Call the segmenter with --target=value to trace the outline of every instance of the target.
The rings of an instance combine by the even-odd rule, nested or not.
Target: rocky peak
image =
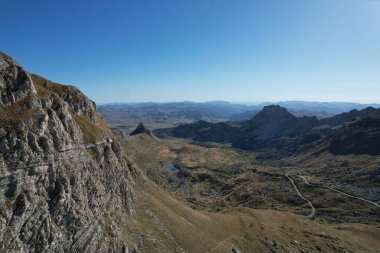
[[[124,154],[120,145],[114,138],[112,133],[97,111],[94,103],[75,87],[58,84],[27,72],[16,62],[4,54],[0,54],[0,182],[0,250],[10,252],[127,252],[132,250],[134,246],[129,218],[134,212],[134,195],[130,177],[131,164]],[[120,217],[119,221],[115,223],[116,217]]]
[[[256,131],[260,130],[261,127],[263,132],[264,131],[271,135],[275,136],[278,131],[282,131],[285,128],[287,128],[295,122],[297,121],[297,117],[288,112],[287,109],[282,107],[278,105],[269,105],[271,106],[266,106],[250,120],[243,123],[243,128],[250,132],[253,130]]]
[[[151,130],[150,130],[143,125],[144,124],[140,122],[138,126],[136,128],[130,135],[131,136],[139,134],[146,134],[150,135],[152,134]]]
[[[318,119],[315,117],[306,117],[298,118],[290,113],[289,113],[287,109],[277,105],[271,105],[265,107],[250,120],[243,123],[239,136],[234,141],[232,145],[239,148],[248,149],[252,150],[265,147],[268,141],[282,137],[287,137],[307,131],[318,125]]]
[[[290,113],[289,113],[287,109],[278,105],[268,105],[270,106],[266,106],[258,113],[257,113],[253,119],[257,120],[259,119],[263,119],[267,120],[272,119],[276,120],[286,118],[292,120],[296,119],[296,117]]]
[[[48,99],[53,97],[56,101],[61,99],[67,103],[70,108],[70,110],[76,114],[86,117],[87,119],[96,124],[99,123],[99,119],[100,115],[97,112],[95,103],[86,96],[77,88],[73,86],[69,85],[64,85],[53,82],[38,75],[34,74],[30,74],[32,81],[36,88],[39,97]]]
[[[14,103],[24,98],[29,95],[37,93],[33,85],[30,77],[26,71],[15,61],[4,53],[0,52],[0,105],[9,105]]]

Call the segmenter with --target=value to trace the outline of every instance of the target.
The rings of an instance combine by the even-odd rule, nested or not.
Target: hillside
[[[306,117],[298,118],[288,112],[285,108],[278,106],[267,106],[250,120],[242,123],[242,125],[237,136],[232,143],[234,147],[251,150],[267,147],[269,145],[265,142],[276,138],[293,136],[310,130],[314,127],[318,125],[318,119],[315,117]]]
[[[334,154],[338,154],[342,155],[346,154],[353,154],[358,155],[363,154],[374,155],[372,156],[380,155],[380,119],[364,118],[350,124],[345,125],[337,129],[330,134],[326,139],[329,144],[329,151]]]

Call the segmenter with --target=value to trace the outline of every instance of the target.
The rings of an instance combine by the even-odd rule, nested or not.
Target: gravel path
[[[307,202],[311,209],[311,213],[305,217],[312,219],[315,215],[315,208],[312,203],[312,202],[302,195],[298,188],[294,182],[289,176],[288,174],[284,175],[289,179],[298,195]]]
[[[328,186],[321,186],[323,187],[339,193],[346,196],[357,199],[364,201],[373,205],[380,208],[380,205],[372,201],[359,197],[348,194],[344,192]],[[315,186],[312,184],[310,184],[304,176],[300,176],[298,177],[302,178],[307,185],[311,185]]]

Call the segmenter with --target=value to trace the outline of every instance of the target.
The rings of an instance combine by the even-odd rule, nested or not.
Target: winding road
[[[293,179],[290,178],[288,174],[285,174],[285,176],[289,179],[298,195],[307,202],[311,209],[311,213],[305,217],[312,219],[315,215],[315,208],[312,203],[312,202],[302,195],[298,188],[294,182]]]
[[[298,175],[298,177],[299,177],[304,180],[305,184],[314,186],[314,185],[309,183],[305,177],[303,176]]]
[[[376,203],[366,199],[359,197],[348,194],[344,192],[328,186],[321,186],[323,187],[339,193],[346,196],[357,199],[364,201],[373,205],[380,208],[380,205]],[[301,178],[302,178],[307,185],[313,185],[311,184],[310,184],[304,176],[297,176]]]

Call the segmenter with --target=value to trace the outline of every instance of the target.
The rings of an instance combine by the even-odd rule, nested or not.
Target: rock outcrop
[[[127,218],[134,213],[134,196],[129,174],[132,166],[125,157],[121,147],[97,111],[95,104],[76,88],[71,86],[63,86],[27,72],[13,60],[0,52],[0,228],[0,251],[13,252],[126,252],[135,251]]]
[[[31,94],[35,94],[36,90],[32,84],[32,80],[25,70],[16,62],[8,56],[0,52],[0,105],[9,105],[16,102],[20,100]]]
[[[140,122],[139,124],[134,131],[130,133],[130,137],[131,136],[139,134],[145,134],[152,135],[152,134],[151,130],[147,129],[143,124],[143,123]]]

